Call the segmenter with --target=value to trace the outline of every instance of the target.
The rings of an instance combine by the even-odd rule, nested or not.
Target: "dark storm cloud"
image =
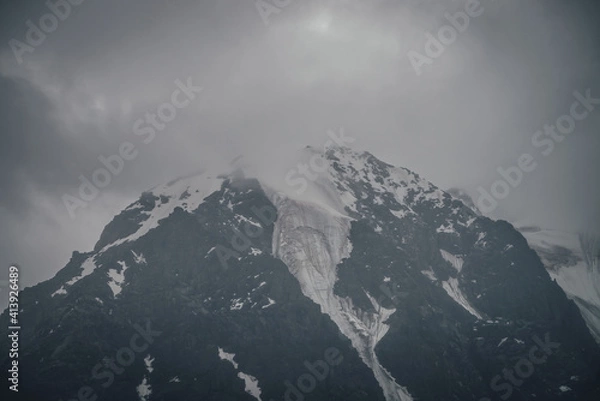
[[[3,133],[0,151],[0,205],[10,211],[21,212],[31,207],[29,190],[32,185],[43,191],[53,192],[70,184],[73,179],[73,173],[81,163],[82,149],[72,141],[68,141],[60,132],[60,128],[54,116],[55,110],[50,101],[37,89],[24,79],[0,77],[0,119]]]
[[[3,22],[0,26],[0,117],[2,122],[0,224],[14,235],[1,237],[0,264],[15,260],[32,267],[40,266],[31,281],[38,281],[59,269],[73,249],[90,249],[106,222],[147,188],[203,167],[225,163],[240,154],[281,174],[287,151],[309,144],[322,147],[328,130],[341,127],[356,140],[352,146],[368,150],[390,163],[411,168],[441,187],[459,186],[473,191],[479,186],[488,186],[499,177],[496,168],[511,165],[523,152],[532,152],[531,137],[535,132],[567,111],[574,91],[590,88],[600,97],[598,7],[592,0],[516,2],[481,0],[485,12],[471,20],[469,28],[418,76],[406,55],[410,50],[424,52],[427,32],[435,32],[447,22],[444,14],[464,10],[465,2],[437,0],[370,1],[350,0],[293,1],[269,15],[267,24],[253,1],[223,0],[85,0],[19,64],[8,44],[10,39],[24,40],[28,18],[35,22],[48,11],[44,1],[0,2]],[[532,173],[498,205],[497,216],[515,219],[529,218],[558,228],[579,229],[585,226],[600,226],[598,179],[591,174],[600,167],[598,162],[600,113],[591,115]],[[80,174],[89,177],[101,165],[97,157],[115,154],[124,141],[133,142],[140,154],[72,221],[61,199],[63,194],[77,195]],[[190,78],[205,90],[147,145],[133,131],[134,122],[170,99],[176,81]],[[45,248],[45,259],[26,251],[32,247]],[[14,212],[31,217],[15,219]]]

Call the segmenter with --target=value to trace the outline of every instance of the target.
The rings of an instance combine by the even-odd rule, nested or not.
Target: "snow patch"
[[[136,264],[147,264],[146,260],[143,254],[141,252],[138,256],[135,251],[131,250],[132,254],[133,254],[134,260]]]
[[[151,387],[148,381],[147,377],[144,377],[142,383],[136,387],[136,390],[140,401],[148,401],[150,396],[152,393]]]
[[[152,373],[154,369],[153,367],[153,363],[155,359],[156,358],[151,357],[151,356],[149,353],[144,359],[144,361],[146,368],[149,373]]]
[[[238,377],[245,381],[245,391],[251,395],[259,401],[261,401],[261,390],[259,386],[258,380],[254,377],[250,375],[246,374],[242,372],[238,372]]]
[[[430,266],[428,270],[422,270],[421,273],[427,277],[432,281],[437,281],[437,278],[434,272]]]
[[[407,212],[403,210],[397,211],[393,210],[390,210],[391,214],[392,214],[396,217],[400,219],[404,218],[408,213]]]
[[[466,310],[471,314],[479,319],[482,319],[482,317],[470,304],[465,296],[460,289],[458,281],[456,278],[451,278],[448,280],[443,282],[442,285],[444,289],[452,299]]]
[[[218,355],[221,360],[225,360],[230,362],[234,367],[236,369],[238,369],[238,365],[234,360],[235,354],[226,352],[220,347],[218,347]]]
[[[477,238],[476,244],[485,244],[485,242],[483,242],[483,239],[485,239],[487,234],[483,232],[480,232],[478,235],[478,240]]]
[[[439,226],[436,230],[437,233],[444,233],[453,234],[457,233],[452,223],[450,222],[446,222],[446,223]]]
[[[238,372],[237,376],[244,381],[245,385],[245,391],[252,396],[258,400],[262,401],[260,397],[261,395],[261,390],[259,386],[258,380],[254,377],[250,375],[243,372]],[[227,361],[231,363],[236,370],[238,370],[239,366],[234,360],[235,354],[226,352],[220,347],[218,347],[218,355],[221,360]]]
[[[52,292],[51,296],[54,297],[57,295],[66,295],[67,293],[67,292],[64,287],[64,285],[57,290],[53,293]]]
[[[460,257],[454,255],[444,250],[440,250],[441,256],[442,254],[443,259],[450,263],[457,271],[459,273],[461,272],[464,262],[464,260]]]
[[[243,302],[242,298],[237,298],[232,300],[231,301],[230,310],[240,310],[242,309],[244,305],[244,300]]]
[[[263,252],[259,249],[252,247],[251,246],[250,254],[254,256],[261,255]]]
[[[109,269],[107,275],[108,273],[109,279],[108,284],[113,293],[113,296],[116,297],[119,295],[122,290],[122,287],[125,281],[125,277],[124,274],[128,267],[123,261],[118,261],[118,263],[121,267],[120,272],[115,269]]]
[[[242,215],[239,215],[237,214],[233,217],[237,220],[238,224],[241,224],[242,222],[253,225],[254,226],[262,229],[262,226],[258,223],[253,221]]]
[[[268,297],[267,296],[268,300],[269,303],[268,304],[261,307],[263,309],[265,309],[275,304],[276,304],[276,302],[270,298]]]
[[[58,290],[51,294],[52,297],[59,295],[66,295],[67,293],[66,288],[70,287],[85,277],[93,273],[97,266],[94,261],[94,257],[90,257],[84,261],[81,266],[81,272],[70,280],[61,286]]]

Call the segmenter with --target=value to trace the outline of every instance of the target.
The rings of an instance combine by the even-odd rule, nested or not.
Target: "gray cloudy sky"
[[[598,155],[600,148],[600,105],[546,157],[531,144],[533,134],[569,111],[575,90],[600,98],[600,25],[600,7],[595,0],[481,0],[482,15],[471,18],[469,27],[417,76],[406,52],[425,53],[426,35],[449,23],[443,15],[464,10],[465,1],[437,0],[266,0],[262,3],[286,5],[266,17],[266,25],[253,0],[87,0],[71,9],[70,13],[42,43],[21,54],[24,61],[19,64],[9,43],[13,39],[26,43],[27,19],[39,26],[40,18],[50,11],[43,0],[0,2],[0,186],[0,264],[21,263],[24,284],[30,285],[54,275],[67,262],[73,250],[89,251],[110,219],[146,189],[174,177],[230,160],[240,154],[280,171],[282,155],[309,144],[323,146],[328,130],[341,128],[356,140],[352,147],[367,150],[387,162],[412,169],[442,188],[458,186],[475,193],[480,185],[488,190],[499,176],[495,169],[515,165],[520,154],[531,153],[538,165],[500,204],[494,215],[512,220],[525,219],[553,228],[595,230],[600,224],[600,184]],[[71,218],[61,198],[64,193],[76,195],[81,173],[88,178],[101,166],[98,157],[117,153],[121,143],[132,142],[139,153],[95,200]],[[132,130],[136,120],[170,100],[178,79],[184,82],[189,78],[204,90],[146,145]]]

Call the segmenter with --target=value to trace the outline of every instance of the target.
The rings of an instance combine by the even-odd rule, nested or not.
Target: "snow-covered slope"
[[[132,242],[148,233],[149,231],[158,226],[159,222],[167,217],[178,207],[186,211],[193,211],[204,201],[205,197],[211,194],[219,189],[224,180],[223,177],[219,177],[215,174],[205,172],[201,174],[180,178],[154,188],[147,194],[156,197],[157,202],[154,208],[149,212],[142,212],[143,221],[138,229],[130,235],[105,246],[103,250],[127,242]],[[141,202],[136,202],[128,207],[125,211],[129,211],[142,208]]]

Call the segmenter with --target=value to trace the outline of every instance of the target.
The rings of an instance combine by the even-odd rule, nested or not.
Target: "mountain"
[[[511,224],[486,218],[408,169],[394,167],[367,153],[340,147],[319,150],[308,147],[301,152],[301,162],[287,171],[284,185],[238,168],[221,175],[208,172],[175,180],[145,193],[108,223],[92,252],[74,252],[70,262],[51,279],[20,292],[19,387],[21,397],[39,400],[264,400],[390,400],[597,400],[600,393],[600,351],[578,307],[552,279],[536,252]],[[7,311],[0,318],[1,328],[9,327]],[[10,348],[8,334],[5,330],[0,346]],[[7,371],[11,362],[3,354],[2,369]]]

